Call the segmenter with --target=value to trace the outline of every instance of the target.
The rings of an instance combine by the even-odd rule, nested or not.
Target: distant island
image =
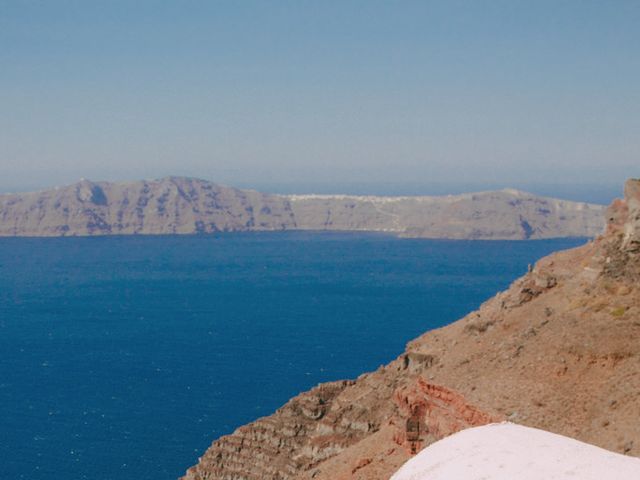
[[[404,237],[448,239],[516,240],[567,237],[594,237],[603,231],[605,206],[543,197],[513,189],[443,196],[415,196],[281,195],[234,188],[199,179],[179,177],[168,177],[156,180],[114,183],[83,180],[75,184],[37,192],[0,194],[0,236],[72,236],[154,234],[190,234],[241,231],[271,231],[294,230],[386,232]]]

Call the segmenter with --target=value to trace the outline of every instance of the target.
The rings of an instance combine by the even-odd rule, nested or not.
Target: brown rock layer
[[[568,436],[622,453],[640,457],[640,252],[638,248],[640,208],[640,180],[630,180],[625,187],[625,200],[615,202],[608,212],[608,232],[585,246],[551,255],[539,261],[531,271],[469,315],[451,325],[427,333],[411,342],[403,355],[378,371],[360,376],[357,381],[322,385],[295,398],[273,415],[254,422],[213,443],[200,460],[185,476],[186,480],[295,479],[333,480],[350,479],[385,480],[415,451],[459,429],[503,418]]]

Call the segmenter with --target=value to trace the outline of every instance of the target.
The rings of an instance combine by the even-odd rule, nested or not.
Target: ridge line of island
[[[280,231],[284,230],[382,232],[413,238],[493,240],[514,240],[568,237],[594,237],[603,231],[605,206],[545,197],[513,189],[440,196],[390,196],[331,194],[272,194],[240,189],[193,178],[167,177],[162,179],[124,182],[94,182],[83,179],[72,185],[33,192],[0,194],[0,236],[82,236],[105,235],[198,234],[239,231]]]

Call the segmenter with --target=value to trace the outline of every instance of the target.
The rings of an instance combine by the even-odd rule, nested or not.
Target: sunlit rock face
[[[640,252],[640,179],[630,179],[625,183],[624,194],[624,199],[616,199],[607,210],[607,231],[611,234],[616,234],[621,238],[622,242],[621,246],[623,250],[634,252]]]
[[[625,183],[624,192],[624,198],[615,200],[609,207],[606,214],[607,224],[607,235],[603,237],[602,241],[605,257],[604,268],[605,274],[610,277],[618,277],[623,276],[640,282],[640,179],[630,179]]]
[[[592,237],[600,233],[604,227],[603,206],[547,198],[513,190],[446,196],[389,197],[334,195],[277,195],[239,189],[191,178],[168,177],[156,180],[114,183],[83,180],[73,185],[37,192],[0,195],[0,236],[49,236],[159,234],[187,234],[235,231],[308,230],[386,232],[406,237],[463,239],[537,239],[559,237]]]
[[[601,233],[604,226],[603,216],[604,206],[547,198],[512,189],[505,190],[442,196],[387,197],[336,195],[290,195],[286,197],[295,217],[297,228],[315,230],[357,230],[393,232],[406,237],[464,239],[537,239],[567,236],[582,236],[591,237]]]
[[[120,183],[81,181],[73,185],[38,192],[0,195],[0,236],[64,236],[158,234],[190,234],[226,231],[263,231],[291,229],[296,225],[288,204],[278,197],[249,190],[242,190],[197,179],[173,177],[156,180],[127,182]]]
[[[442,480],[465,479],[503,480],[602,480],[606,479],[631,480],[640,478],[640,459],[619,454],[563,436],[537,429],[509,423],[501,423],[467,429],[430,445],[410,460],[396,473],[392,476],[390,480]]]
[[[623,248],[635,253],[640,253],[640,180],[636,179],[631,179],[626,182],[624,191],[625,195],[625,201],[627,205],[627,216],[624,228]]]

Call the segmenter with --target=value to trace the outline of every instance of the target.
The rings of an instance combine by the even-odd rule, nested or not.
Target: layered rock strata
[[[540,197],[513,189],[499,191],[443,196],[390,197],[318,195],[293,195],[286,197],[290,204],[299,229],[323,230],[376,231],[393,232],[405,237],[463,239],[533,239],[569,236],[581,236],[592,237],[601,233],[604,226],[602,206]]]
[[[575,438],[625,455],[640,456],[640,252],[638,246],[640,207],[640,180],[631,180],[626,183],[624,200],[616,201],[607,212],[608,232],[582,247],[554,254],[539,261],[530,272],[461,320],[413,340],[402,355],[377,371],[363,375],[355,381],[322,385],[295,398],[273,415],[247,425],[213,443],[197,464],[186,473],[185,480],[281,480],[296,479],[337,480],[346,479],[387,480],[413,453],[456,431],[502,419]]]
[[[87,180],[62,188],[33,193],[0,195],[0,236],[52,236],[85,235],[210,233],[219,231],[280,230],[296,227],[293,215],[288,205],[276,197],[253,191],[242,190],[193,179],[171,177],[161,180],[123,183],[91,182]]]
[[[77,184],[40,192],[0,195],[0,236],[41,236],[210,233],[224,231],[302,230],[359,231],[387,232],[408,237],[466,239],[533,239],[559,237],[592,237],[600,233],[604,227],[602,206],[540,197],[513,190],[439,197],[404,197],[289,195],[273,195],[223,186],[197,179],[171,177],[159,180],[119,183],[81,181]]]

